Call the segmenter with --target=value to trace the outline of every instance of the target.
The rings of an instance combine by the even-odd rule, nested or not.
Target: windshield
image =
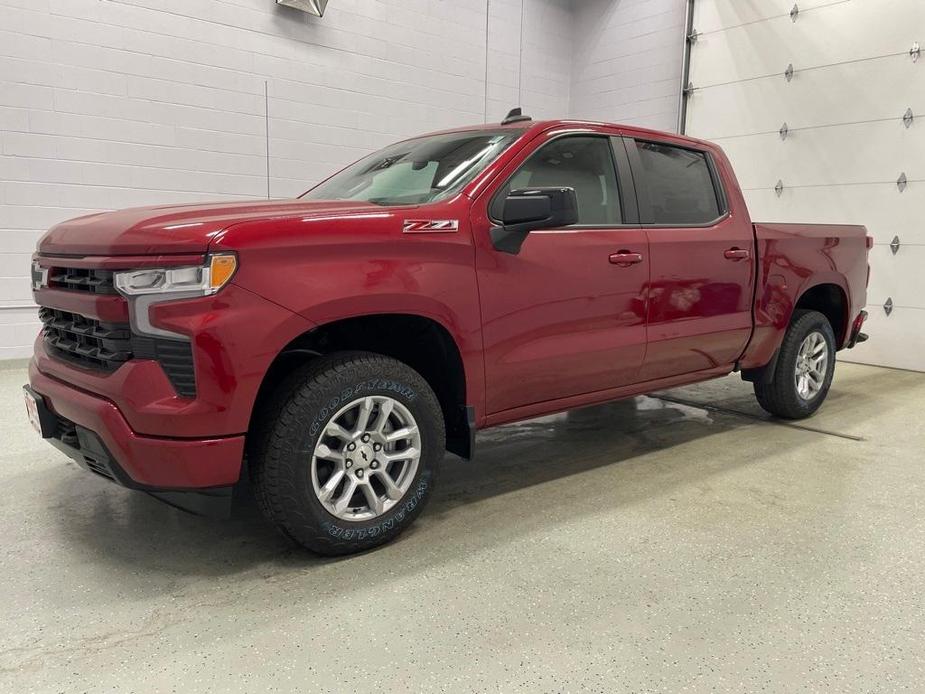
[[[525,130],[505,129],[494,131],[481,130],[451,133],[413,139],[389,146],[355,163],[303,195],[302,199],[325,200],[357,200],[383,205],[419,204],[436,201],[454,193],[471,180],[522,134]]]

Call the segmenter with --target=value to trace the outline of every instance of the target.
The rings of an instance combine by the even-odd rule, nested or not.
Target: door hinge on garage
[[[291,7],[322,18],[329,0],[276,0],[277,4]]]

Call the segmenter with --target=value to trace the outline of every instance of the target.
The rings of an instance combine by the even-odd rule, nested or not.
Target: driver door
[[[647,234],[638,226],[634,195],[620,185],[615,158],[627,156],[620,140],[603,131],[571,132],[554,131],[541,136],[540,143],[514,160],[498,178],[504,183],[484,193],[473,207],[473,229],[476,246],[476,265],[483,322],[486,384],[486,411],[489,416],[537,404],[601,391],[637,382],[646,347],[645,293],[649,274]],[[517,254],[500,252],[491,245],[489,229],[497,223],[508,191],[547,186],[574,187],[578,200],[579,223],[567,227],[531,231]]]

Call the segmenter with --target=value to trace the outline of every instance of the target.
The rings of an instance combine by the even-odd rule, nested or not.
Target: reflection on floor
[[[4,644],[0,649],[0,690],[207,689],[506,691],[727,689],[756,690],[916,688],[923,672],[921,644],[925,607],[920,586],[925,564],[925,459],[922,452],[925,375],[841,364],[826,406],[801,429],[770,420],[756,406],[749,386],[734,377],[481,432],[476,461],[444,460],[437,495],[411,532],[382,550],[344,560],[321,560],[294,549],[262,521],[251,503],[230,523],[192,517],[86,474],[33,434],[21,409],[22,370],[0,371],[0,432],[0,495]]]

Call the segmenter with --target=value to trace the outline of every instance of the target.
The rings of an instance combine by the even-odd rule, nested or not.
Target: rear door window
[[[644,182],[651,209],[651,223],[668,226],[701,225],[716,221],[722,215],[722,208],[708,160],[704,152],[659,143],[635,141],[640,164],[645,177]]]

